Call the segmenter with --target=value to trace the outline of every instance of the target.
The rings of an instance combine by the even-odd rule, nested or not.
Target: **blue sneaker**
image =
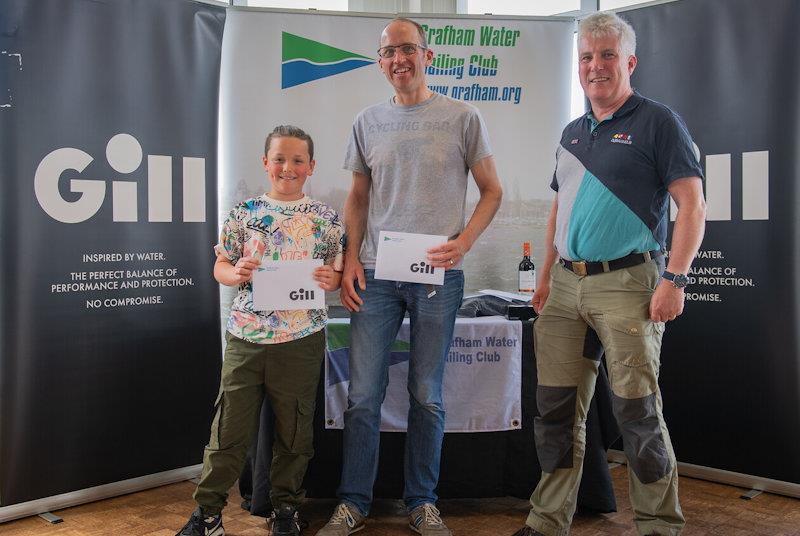
[[[198,507],[192,514],[185,526],[175,536],[224,536],[225,532],[222,523],[221,514],[209,515],[204,515],[201,508]]]

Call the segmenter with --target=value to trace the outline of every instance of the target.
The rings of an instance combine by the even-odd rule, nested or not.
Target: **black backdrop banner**
[[[2,242],[0,270],[0,507],[185,467],[200,464],[219,378],[220,344],[218,287],[212,276],[217,228],[216,161],[219,71],[225,8],[181,0],[117,0],[109,3],[74,0],[3,0],[0,10],[0,227]]]
[[[796,57],[800,4],[797,0],[694,0],[667,3],[623,12],[621,16],[631,22],[637,33],[639,62],[631,83],[644,95],[669,105],[683,117],[699,149],[706,178],[708,218],[704,242],[693,266],[684,315],[669,325],[663,343],[661,381],[667,419],[679,461],[792,483],[800,483],[800,354],[798,343],[800,228],[798,224],[800,161],[800,64]]]

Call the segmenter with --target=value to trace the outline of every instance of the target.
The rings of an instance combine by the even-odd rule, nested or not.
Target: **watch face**
[[[675,274],[673,280],[673,284],[678,288],[683,288],[687,286],[689,282],[688,276],[684,274]]]

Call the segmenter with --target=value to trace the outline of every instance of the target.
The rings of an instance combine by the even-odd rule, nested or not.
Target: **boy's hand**
[[[342,290],[340,294],[340,298],[343,305],[346,309],[352,312],[357,312],[364,301],[359,297],[355,288],[355,282],[357,281],[360,289],[365,291],[366,287],[365,276],[363,266],[358,259],[350,259],[345,256],[344,271],[342,277]]]
[[[337,272],[329,265],[323,265],[323,266],[316,268],[313,273],[314,280],[318,282],[320,287],[321,288],[327,291],[333,291],[339,288],[342,276],[341,272]]]
[[[251,280],[253,272],[260,264],[260,260],[250,256],[246,256],[239,259],[233,267],[233,273],[232,273],[234,284],[238,285]]]

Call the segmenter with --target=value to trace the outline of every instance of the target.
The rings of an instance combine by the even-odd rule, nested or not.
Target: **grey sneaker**
[[[337,507],[329,521],[315,536],[347,536],[361,530],[365,527],[365,517],[354,507],[345,503],[340,503]]]
[[[414,531],[424,536],[451,536],[452,532],[449,530],[441,519],[439,510],[432,503],[425,503],[412,510],[409,514],[409,527]]]

